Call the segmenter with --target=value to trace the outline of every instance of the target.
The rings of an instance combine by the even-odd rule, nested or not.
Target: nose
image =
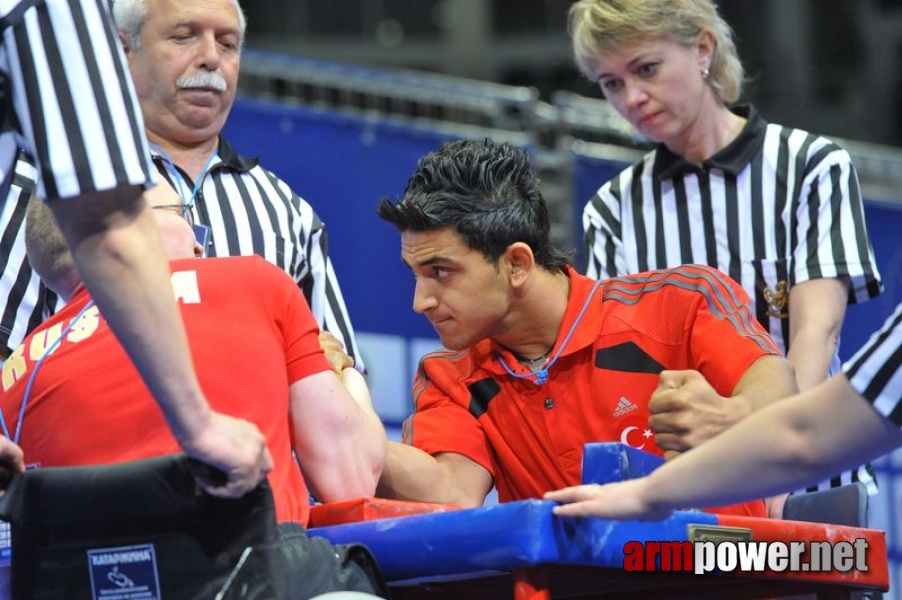
[[[424,314],[433,309],[437,304],[436,298],[430,290],[429,283],[420,278],[417,278],[415,287],[413,305],[413,310],[417,313]]]
[[[634,82],[627,81],[624,85],[625,89],[624,94],[626,101],[627,108],[633,108],[643,103],[647,100],[647,95],[641,84]]]
[[[205,70],[214,71],[218,69],[221,61],[220,50],[219,44],[214,34],[211,32],[201,36],[198,45],[198,67]]]

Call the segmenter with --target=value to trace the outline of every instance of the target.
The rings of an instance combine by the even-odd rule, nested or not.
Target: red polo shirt
[[[254,422],[264,435],[275,465],[268,475],[279,520],[306,523],[309,515],[309,493],[292,452],[289,386],[305,377],[330,369],[318,341],[319,329],[296,283],[280,269],[255,256],[171,261],[173,280],[200,385],[215,410]],[[47,467],[114,463],[178,452],[179,448],[158,407],[129,358],[95,307],[90,308],[62,339],[60,335],[91,299],[85,290],[80,292],[60,311],[30,335],[3,366],[0,406],[10,428],[15,430],[27,385],[47,347],[60,338],[60,344],[39,367],[28,398],[20,441],[27,462]]]
[[[648,401],[657,386],[660,370],[699,370],[720,395],[728,397],[749,366],[761,356],[781,354],[750,312],[747,296],[739,285],[712,268],[692,265],[596,282],[568,268],[571,286],[567,309],[551,356],[556,358],[544,383],[536,385],[534,377],[519,379],[507,372],[501,360],[516,374],[529,374],[509,351],[486,339],[464,351],[431,353],[422,359],[414,386],[415,412],[405,423],[404,440],[431,454],[453,451],[474,460],[493,474],[501,502],[542,496],[545,492],[580,483],[583,446],[586,442],[620,441],[662,456],[649,423]],[[765,516],[764,502],[758,501],[723,512]]]

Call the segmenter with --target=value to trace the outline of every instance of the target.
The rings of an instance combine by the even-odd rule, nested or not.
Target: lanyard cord
[[[532,373],[524,374],[515,373],[506,363],[500,352],[496,351],[496,355],[503,368],[512,376],[519,379],[527,379],[535,376],[534,385],[542,385],[548,380],[548,372],[558,359],[575,331],[589,305],[589,304],[601,282],[599,279],[593,287],[578,315],[567,334],[564,340],[550,361],[541,369]]]
[[[178,185],[177,191],[185,206],[193,207],[194,201],[206,175],[215,159],[218,157],[218,150],[214,151],[208,159],[195,183],[190,197],[186,197],[184,182],[183,178],[168,153],[159,146],[150,142],[149,147],[158,152],[167,163]]]
[[[18,421],[16,426],[15,437],[11,437],[5,420],[0,410],[0,424],[2,427],[4,435],[18,445],[25,413],[31,390],[38,370],[49,355],[60,344],[62,340],[71,329],[94,304],[94,300],[92,298],[62,332],[52,345],[46,349],[41,357],[35,365],[27,383],[19,413]]]

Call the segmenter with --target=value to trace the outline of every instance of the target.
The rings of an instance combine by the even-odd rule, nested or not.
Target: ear
[[[123,49],[123,50],[127,57],[131,54],[132,49],[131,49],[125,36],[121,31],[117,31],[117,35],[120,43]]]
[[[531,249],[528,245],[522,242],[516,242],[508,247],[503,256],[510,268],[510,272],[511,284],[516,287],[522,286],[524,284],[535,269],[535,259]]]
[[[702,29],[698,37],[696,47],[698,64],[700,72],[709,72],[716,47],[716,39],[712,31],[708,29]]]

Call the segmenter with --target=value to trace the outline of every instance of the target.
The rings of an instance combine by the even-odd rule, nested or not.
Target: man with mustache
[[[326,250],[326,229],[310,205],[255,160],[243,157],[220,135],[235,99],[246,21],[237,0],[114,0],[112,10],[141,107],[155,168],[193,213],[199,239],[205,239],[206,256],[259,255],[286,271],[302,290],[321,329],[335,336],[330,341],[344,346],[348,356],[329,352],[330,361],[338,371],[352,360],[361,372],[363,368],[344,300]],[[6,345],[13,348],[43,317],[25,294],[18,304],[18,319],[29,323],[14,335],[4,332]],[[57,301],[42,292],[40,301],[52,309]],[[33,278],[29,297],[38,297],[37,278]],[[19,280],[28,269],[26,262],[19,271]]]

